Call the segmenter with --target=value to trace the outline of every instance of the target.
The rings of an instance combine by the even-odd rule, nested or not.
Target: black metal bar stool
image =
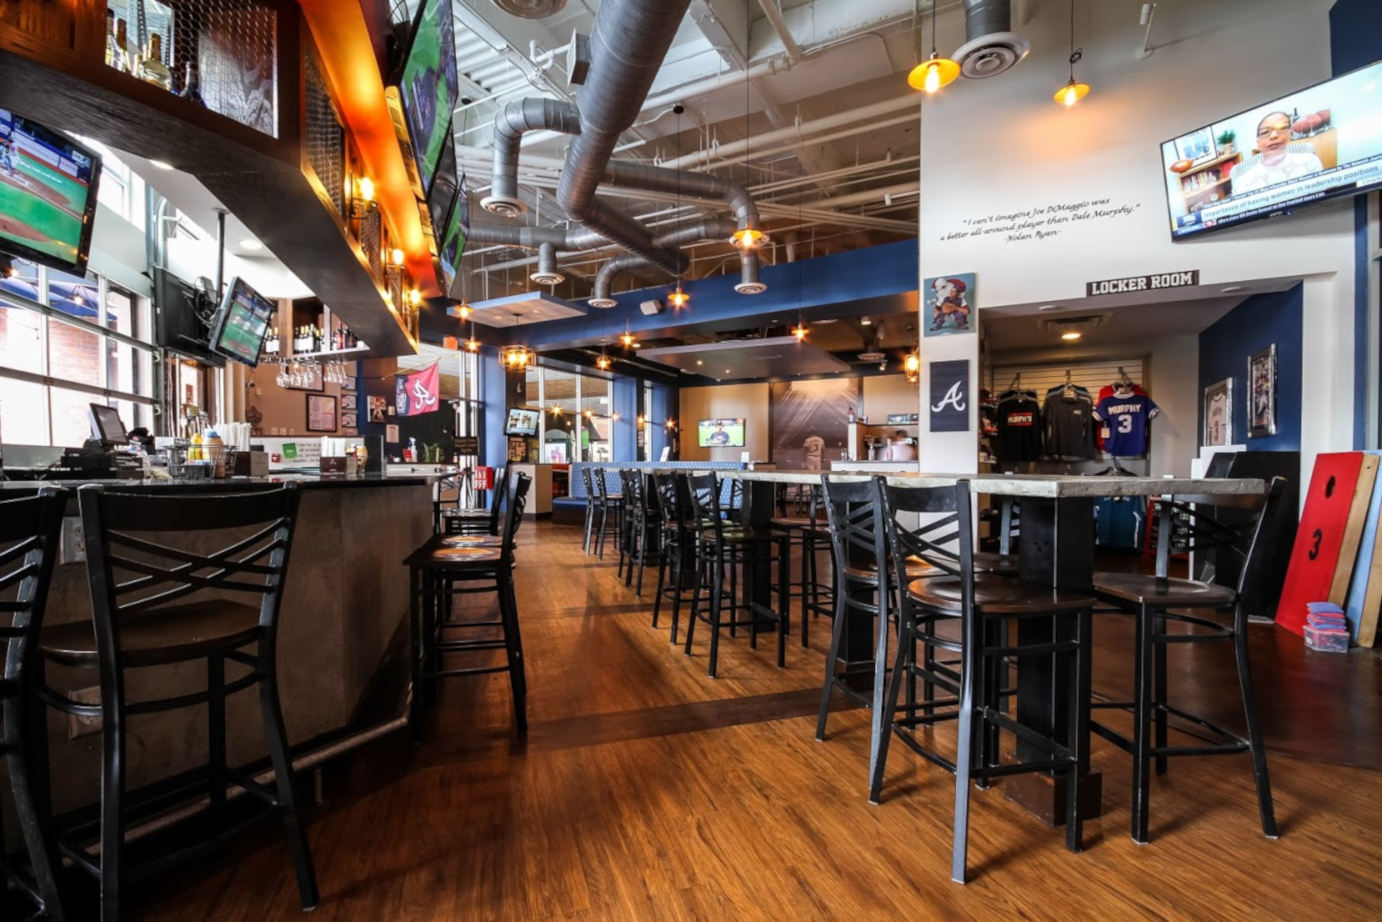
[[[310,910],[318,903],[318,890],[308,843],[296,806],[293,771],[278,693],[276,651],[280,604],[299,501],[296,483],[267,491],[184,495],[116,491],[89,484],[79,489],[94,621],[49,626],[41,634],[41,651],[48,660],[67,667],[99,670],[100,705],[81,704],[50,688],[44,690],[45,701],[66,714],[100,718],[102,725],[102,789],[98,857],[68,834],[58,840],[62,852],[80,869],[99,879],[102,921],[119,919],[122,884],[130,871],[125,868],[125,823],[139,806],[140,792],[126,792],[126,721],[132,716],[205,705],[208,711],[209,746],[208,787],[212,819],[223,829],[227,787],[233,783],[272,806],[285,824],[303,909]],[[267,744],[275,778],[271,788],[226,764],[225,703],[227,696],[258,686]],[[125,691],[125,670],[205,660],[207,690],[161,699],[128,702]],[[205,554],[186,546],[207,541],[230,542]],[[227,663],[247,670],[227,681]]]
[[[609,527],[609,520],[612,515],[615,520],[615,535],[620,536],[622,529],[624,502],[622,494],[609,492],[606,468],[597,468],[590,471],[596,498],[596,510],[599,517],[598,532],[591,539],[595,542],[596,556],[603,561],[604,549]],[[620,550],[622,555],[623,544],[620,540]]]
[[[681,606],[692,602],[697,592],[696,571],[696,524],[692,515],[684,474],[659,473],[653,476],[661,525],[657,583],[651,627],[657,628],[662,603],[666,600],[672,604],[670,642],[677,644]]]
[[[1148,842],[1151,763],[1155,761],[1156,774],[1165,774],[1170,756],[1250,753],[1263,835],[1274,840],[1278,835],[1247,643],[1249,613],[1244,591],[1267,580],[1271,554],[1266,538],[1280,515],[1295,515],[1284,506],[1286,480],[1274,477],[1246,543],[1231,541],[1233,535],[1203,514],[1162,499],[1156,575],[1095,572],[1094,585],[1097,598],[1116,607],[1115,614],[1134,615],[1137,620],[1133,702],[1098,700],[1091,707],[1129,709],[1134,713],[1131,738],[1098,722],[1091,729],[1133,755],[1133,795],[1131,837],[1141,845]],[[1247,735],[1239,734],[1169,704],[1165,648],[1171,644],[1200,644],[1219,642],[1233,644]],[[1245,559],[1235,587],[1167,576],[1172,509],[1190,516],[1196,527],[1191,539],[1200,551],[1210,544],[1234,550]],[[1192,725],[1186,732],[1195,737],[1207,732],[1210,738],[1201,745],[1169,745],[1168,715]],[[1168,631],[1168,625],[1181,626],[1182,631]],[[1228,615],[1228,619],[1214,619],[1211,614]]]
[[[585,553],[592,553],[593,530],[599,504],[599,500],[594,485],[590,465],[582,465],[580,472],[585,494],[585,503],[582,548]]]
[[[506,496],[510,472],[507,466],[496,471],[496,482],[488,506],[460,507],[442,510],[440,514],[441,528],[439,533],[449,535],[498,535],[503,502]]]
[[[627,555],[621,553],[625,586],[634,586],[636,597],[641,598],[644,573],[649,555],[658,555],[659,533],[655,493],[649,494],[648,481],[643,472],[635,469],[619,469],[624,500],[623,521],[623,540],[627,546]],[[637,564],[637,576],[635,581],[634,568]]]
[[[500,536],[442,536],[426,542],[404,561],[410,569],[411,601],[410,632],[411,641],[410,660],[413,692],[410,707],[410,723],[415,740],[422,737],[422,709],[433,698],[436,679],[504,672],[509,674],[517,733],[527,733],[526,680],[513,579],[515,540],[523,515],[532,478],[520,472],[509,478],[503,525]],[[454,615],[453,600],[456,594],[497,593],[499,612],[498,620],[462,620]],[[447,668],[443,661],[446,654],[501,650],[506,651],[504,664]],[[499,637],[455,637],[455,632],[479,630],[489,633],[498,628]]]
[[[874,711],[870,801],[880,803],[890,739],[895,736],[918,755],[956,775],[951,879],[965,883],[970,783],[1019,773],[1057,771],[1066,777],[1066,846],[1073,851],[1081,850],[1080,786],[1088,765],[1088,701],[1092,597],[1033,586],[992,574],[975,573],[969,482],[962,479],[952,487],[889,487],[878,477],[872,482],[888,542],[888,580],[905,590],[896,594],[900,604],[898,630],[885,697]],[[1004,687],[1008,665],[1030,658],[1055,659],[1059,667],[1070,671],[1074,685],[1066,739],[1053,739],[1015,721],[1000,704],[1014,692]],[[958,743],[953,761],[923,743],[915,729],[951,719],[957,720]],[[1046,643],[1022,645],[1009,641],[1010,625],[1030,617],[1051,619],[1054,639]],[[997,744],[997,731],[1005,731],[1046,758],[1003,763]],[[960,653],[959,673],[916,662],[917,645]],[[952,694],[952,698],[916,701],[913,693],[900,705],[901,687],[915,676]],[[916,579],[906,571],[909,558],[926,559],[941,575]],[[880,623],[878,659],[886,657],[887,631]],[[958,627],[958,639],[938,629],[947,623]],[[916,517],[917,525],[903,525],[898,516]],[[891,602],[891,591],[879,594],[885,607]]]
[[[5,653],[0,681],[0,707],[3,711],[3,726],[0,730],[0,755],[5,755],[9,785],[28,858],[28,870],[6,861],[0,847],[0,872],[14,882],[33,902],[40,917],[59,922],[67,917],[58,876],[61,870],[52,823],[47,770],[47,729],[38,695],[35,663],[42,665],[36,654],[54,564],[57,559],[66,492],[44,487],[36,496],[0,501],[0,637]],[[0,844],[5,840],[0,828]]]
[[[708,670],[708,676],[717,677],[719,637],[722,628],[746,627],[750,629],[750,647],[756,650],[759,628],[777,628],[777,664],[785,668],[785,641],[788,625],[786,607],[788,551],[784,534],[769,527],[759,528],[726,521],[721,511],[720,494],[721,484],[713,473],[687,476],[687,492],[694,519],[693,539],[696,550],[696,581],[684,647],[685,655],[691,655],[696,621],[704,620],[711,630]],[[751,554],[772,554],[775,546],[778,553],[778,608],[775,612],[739,595],[737,572],[750,562]],[[700,610],[702,586],[709,586],[709,602],[705,615]],[[729,585],[729,604],[724,603],[724,588],[727,580]],[[728,621],[723,613],[727,607],[729,611]]]
[[[818,562],[818,553],[822,547],[833,554],[819,483],[807,486],[804,496],[795,500],[796,509],[780,508],[780,514],[772,520],[772,525],[788,534],[789,547],[799,549],[801,563],[796,588],[789,590],[789,598],[801,600],[800,642],[802,647],[809,646],[809,620],[823,614],[834,615],[833,583],[822,583]],[[783,490],[782,507],[792,502]],[[833,566],[827,571],[833,573]]]

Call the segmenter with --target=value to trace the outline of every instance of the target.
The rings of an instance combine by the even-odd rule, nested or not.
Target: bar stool
[[[615,516],[615,534],[619,535],[622,527],[624,503],[622,494],[608,492],[607,473],[603,467],[592,471],[591,475],[595,490],[599,519],[598,534],[595,538],[596,556],[603,561],[604,547],[607,536],[610,516]]]
[[[38,695],[42,661],[35,655],[53,569],[58,553],[63,514],[67,498],[66,492],[46,487],[33,496],[0,501],[0,613],[9,617],[0,621],[0,639],[4,648],[3,672],[0,676],[0,706],[3,710],[3,725],[0,729],[0,752],[5,758],[14,805],[29,860],[28,873],[6,860],[0,848],[0,874],[15,882],[36,906],[39,916],[58,922],[66,918],[58,877],[61,866],[55,843],[48,792],[47,729]]]
[[[1058,771],[1066,775],[1066,848],[1081,850],[1080,786],[1088,765],[1088,692],[1090,677],[1090,621],[1095,599],[1080,594],[1031,586],[1001,576],[975,573],[969,483],[963,479],[952,487],[890,487],[879,477],[872,482],[888,542],[888,579],[901,588],[898,635],[885,699],[875,706],[871,763],[870,802],[879,804],[890,740],[895,736],[920,756],[956,775],[951,874],[954,881],[965,883],[970,782],[1027,772]],[[1004,687],[1008,663],[1041,658],[1070,673],[1075,694],[1071,694],[1066,739],[1057,741],[1011,719],[1000,702],[1014,693]],[[956,719],[958,742],[954,762],[921,744],[914,729]],[[1025,645],[1009,642],[1009,624],[1029,617],[1052,620],[1052,642]],[[961,653],[959,674],[916,663],[917,645]],[[1019,742],[1046,757],[1000,763],[997,732],[1011,732]],[[914,677],[952,693],[951,699],[917,701],[910,691],[906,703],[898,705],[902,685]],[[943,575],[914,579],[907,574],[907,561],[914,556],[928,561]],[[958,621],[959,641],[941,634],[937,628]],[[885,658],[887,632],[880,619],[878,660]],[[898,515],[921,517],[915,529],[900,524]],[[887,606],[891,594],[885,591],[880,596]]]
[[[785,595],[788,590],[786,569],[788,554],[785,535],[770,528],[759,528],[726,521],[721,512],[720,497],[721,485],[713,473],[687,476],[687,493],[695,522],[694,543],[696,550],[696,581],[684,647],[684,654],[691,655],[696,621],[705,620],[711,631],[708,670],[709,677],[717,677],[719,636],[722,627],[730,627],[731,637],[738,626],[750,628],[750,647],[756,650],[758,630],[762,627],[776,627],[778,636],[777,661],[779,668],[785,668],[785,639],[788,627]],[[753,562],[754,554],[771,554],[775,544],[778,551],[778,610],[774,611],[751,600],[738,598],[737,570]],[[709,584],[709,603],[706,615],[700,613],[701,587]],[[723,593],[726,577],[729,582],[729,619],[725,621]],[[735,616],[735,611],[745,611],[744,617]]]
[[[786,533],[790,547],[801,548],[801,565],[796,589],[790,591],[790,598],[801,599],[801,647],[809,647],[809,618],[833,614],[833,585],[822,585],[818,568],[817,553],[822,544],[828,551],[832,548],[821,496],[819,484],[812,484],[806,489],[805,514],[789,514],[784,508],[780,515],[772,519],[772,526]]]
[[[280,604],[299,501],[296,483],[271,490],[193,495],[108,490],[93,484],[79,489],[94,621],[51,625],[42,630],[40,646],[44,657],[65,667],[99,670],[100,704],[81,704],[48,687],[43,698],[63,714],[100,718],[102,725],[102,788],[98,858],[67,835],[60,836],[59,847],[75,866],[99,879],[102,921],[119,919],[122,885],[128,873],[124,861],[126,821],[138,806],[139,792],[126,792],[126,720],[131,716],[203,705],[208,709],[209,747],[208,785],[212,819],[223,828],[227,788],[234,783],[278,811],[287,832],[303,910],[316,908],[318,891],[308,842],[296,806],[293,771],[278,693],[276,647]],[[258,686],[266,740],[276,781],[271,788],[226,765],[225,700],[230,694]],[[200,661],[206,661],[207,690],[167,698],[134,702],[125,699],[125,670]],[[204,553],[187,548],[187,539],[199,540],[229,541],[220,549]],[[227,682],[226,662],[249,668],[245,673]]]
[[[436,679],[504,672],[509,673],[516,729],[520,735],[527,733],[526,680],[513,579],[515,540],[522,518],[532,478],[519,471],[509,481],[501,536],[459,536],[435,538],[423,544],[403,562],[410,568],[411,603],[410,618],[410,661],[413,693],[410,705],[410,723],[415,741],[422,739],[421,712],[433,696]],[[454,616],[452,600],[456,594],[497,593],[499,620],[462,620]],[[505,650],[505,664],[455,668],[443,667],[443,654]],[[498,628],[501,638],[448,638],[447,632]]]
[[[655,502],[655,494],[650,497],[644,475],[640,470],[620,469],[620,474],[624,499],[624,538],[628,551],[624,579],[626,587],[634,585],[636,597],[641,598],[644,573],[649,553],[658,554],[658,520],[652,507]],[[634,581],[634,567],[637,563],[637,579]],[[621,564],[626,556],[621,553]]]
[[[653,476],[660,520],[660,552],[658,558],[658,573],[651,627],[657,628],[661,604],[666,600],[672,604],[670,643],[677,644],[680,611],[689,591],[695,599],[696,587],[695,572],[696,568],[694,520],[690,512],[684,475],[660,473]],[[692,578],[687,580],[688,568]]]
[[[580,471],[585,494],[585,507],[582,548],[583,552],[590,553],[593,536],[593,529],[599,502],[592,478],[591,469],[588,465],[581,465]]]
[[[1294,513],[1284,508],[1285,479],[1274,477],[1247,541],[1246,551],[1205,514],[1191,510],[1192,520],[1203,524],[1198,550],[1210,543],[1229,547],[1245,559],[1235,587],[1166,576],[1171,514],[1175,502],[1160,501],[1161,522],[1158,544],[1157,575],[1095,572],[1094,587],[1099,600],[1116,606],[1112,614],[1134,615],[1137,623],[1133,702],[1095,701],[1091,707],[1132,710],[1134,719],[1131,739],[1096,721],[1091,729],[1133,755],[1131,838],[1140,844],[1148,843],[1151,761],[1155,759],[1157,775],[1166,773],[1168,757],[1187,755],[1223,755],[1248,752],[1251,757],[1263,835],[1272,840],[1278,835],[1247,643],[1248,612],[1243,593],[1266,579],[1270,555],[1267,536],[1279,516]],[[1245,715],[1246,737],[1168,704],[1166,649],[1168,644],[1200,644],[1230,642],[1235,652],[1241,703]],[[1201,746],[1168,746],[1168,715],[1179,718],[1213,735],[1213,741]],[[1188,630],[1172,633],[1167,630],[1168,624],[1182,625]],[[1231,615],[1227,623],[1209,616],[1214,613]]]
[[[441,511],[442,534],[453,535],[499,535],[500,517],[511,470],[507,467],[497,470],[495,485],[488,507],[459,507],[452,509],[445,509]]]

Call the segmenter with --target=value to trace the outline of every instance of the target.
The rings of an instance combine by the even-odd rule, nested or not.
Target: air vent
[[[967,42],[955,51],[954,58],[960,65],[962,74],[968,78],[985,78],[1000,74],[1010,69],[1027,55],[1030,49],[1030,43],[1024,36],[1011,32],[997,32],[981,36]]]
[[[856,359],[861,362],[878,362],[885,361],[887,357],[886,353],[875,351],[870,351],[866,352],[861,352]]]
[[[522,18],[533,19],[540,19],[554,14],[563,9],[566,4],[566,0],[495,0],[495,5],[503,11]]]
[[[565,276],[559,272],[551,272],[539,271],[530,274],[530,280],[536,284],[547,286],[560,284],[565,280]]]

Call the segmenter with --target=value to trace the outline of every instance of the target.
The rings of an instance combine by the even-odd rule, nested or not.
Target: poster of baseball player
[[[974,333],[976,326],[975,273],[967,273],[926,278],[922,295],[923,299],[924,335],[929,337],[944,335]]]

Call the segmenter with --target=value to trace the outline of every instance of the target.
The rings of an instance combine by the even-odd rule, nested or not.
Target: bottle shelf
[[[369,352],[369,347],[365,345],[360,345],[352,348],[333,350],[324,350],[313,352],[296,352],[290,355],[286,355],[278,353],[263,356],[263,359],[268,360],[282,359],[287,360],[295,360],[315,358],[328,358],[343,357],[363,354]]]

